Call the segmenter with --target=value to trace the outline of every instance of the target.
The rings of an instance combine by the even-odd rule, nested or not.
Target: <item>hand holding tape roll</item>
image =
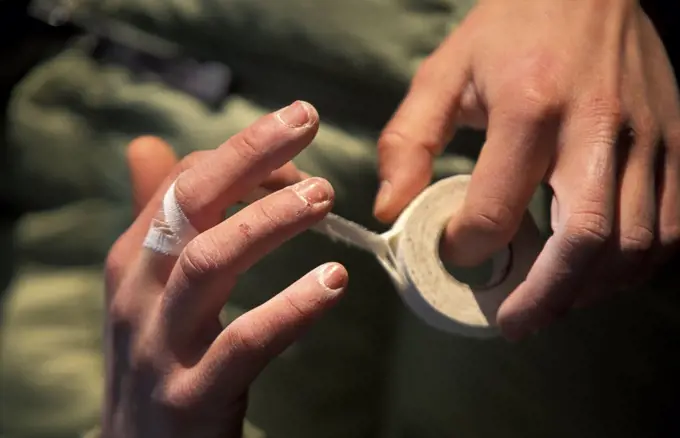
[[[425,189],[403,212],[390,230],[381,234],[372,232],[360,225],[331,213],[312,229],[340,241],[373,253],[389,275],[405,304],[417,315],[430,325],[446,332],[474,337],[489,337],[497,334],[496,317],[499,308],[503,301],[525,278],[541,249],[542,244],[538,230],[530,214],[526,212],[522,225],[506,251],[499,252],[493,259],[493,273],[489,282],[481,287],[473,287],[453,277],[444,266],[439,256],[439,244],[442,233],[446,225],[463,203],[470,175],[457,175],[439,181]],[[253,196],[259,197],[265,194],[261,192]]]

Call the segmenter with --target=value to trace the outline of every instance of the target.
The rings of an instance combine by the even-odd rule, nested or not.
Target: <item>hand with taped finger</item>
[[[382,221],[392,221],[431,180],[433,159],[452,138],[457,124],[487,129],[487,136],[472,177],[465,204],[445,230],[442,251],[455,265],[476,265],[509,243],[519,226],[531,198],[540,183],[548,183],[555,193],[552,209],[553,233],[526,279],[503,304],[496,319],[507,338],[519,339],[548,325],[574,306],[587,304],[634,285],[677,250],[680,239],[680,107],[674,73],[656,31],[636,0],[556,0],[548,2],[541,0],[480,0],[462,24],[419,68],[406,97],[379,139],[381,186],[374,212]]]
[[[105,436],[118,437],[159,436],[240,437],[249,385],[266,364],[304,333],[305,329],[340,299],[348,280],[346,269],[337,263],[328,263],[314,270],[267,302],[236,319],[224,329],[217,318],[239,276],[270,251],[322,219],[332,208],[334,192],[327,180],[306,177],[288,162],[311,142],[318,129],[318,115],[310,104],[299,102],[264,117],[214,150],[194,153],[178,163],[167,145],[156,139],[144,138],[132,143],[128,155],[138,217],[112,248],[107,261],[106,400],[103,431]],[[278,190],[224,219],[224,211],[260,186]]]

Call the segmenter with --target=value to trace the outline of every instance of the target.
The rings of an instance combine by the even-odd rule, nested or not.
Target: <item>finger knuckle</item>
[[[409,143],[405,135],[400,131],[389,126],[381,133],[381,134],[377,144],[378,153],[382,154],[391,150],[399,148],[404,145]]]
[[[260,139],[263,133],[261,128],[256,124],[245,129],[240,136],[237,137],[238,141],[236,141],[233,148],[235,153],[236,153],[245,160],[251,161],[260,159],[265,154],[266,150],[261,145]]]
[[[541,120],[552,116],[561,109],[562,97],[560,87],[555,75],[562,68],[558,59],[552,54],[543,52],[532,54],[519,63],[520,67],[508,76],[508,80],[516,82],[507,88],[515,95],[511,96],[514,105],[521,110],[520,115],[530,120]]]
[[[573,248],[598,248],[605,244],[611,238],[612,232],[612,225],[610,220],[602,213],[595,211],[584,211],[573,214],[569,219],[565,225],[565,241]]]
[[[113,297],[111,301],[107,312],[109,318],[112,323],[112,328],[114,335],[118,335],[122,332],[129,332],[129,324],[130,320],[133,315],[129,305],[127,302],[117,297]]]
[[[437,82],[439,76],[441,78],[441,69],[437,65],[437,59],[435,54],[431,54],[423,59],[416,71],[411,82],[411,88],[414,89],[431,86],[432,84]]]
[[[252,323],[237,320],[229,326],[226,332],[228,346],[231,354],[237,356],[251,356],[258,355],[266,351],[266,345],[265,340],[258,336],[259,331],[256,330]]]
[[[304,303],[297,300],[293,297],[288,294],[283,294],[282,296],[285,302],[290,314],[294,315],[294,319],[304,321],[310,317],[310,303]]]
[[[583,113],[590,121],[595,130],[595,135],[599,134],[606,137],[609,142],[613,141],[624,119],[624,112],[622,103],[620,97],[614,94],[606,94],[595,94],[586,98],[584,103],[580,109]]]
[[[625,253],[641,253],[649,251],[652,247],[655,239],[654,231],[649,227],[642,225],[633,225],[623,230],[622,229],[620,238],[621,250]]]
[[[519,116],[530,121],[539,121],[544,120],[553,116],[560,110],[561,104],[557,87],[549,77],[537,76],[535,73],[525,78],[520,84],[518,92],[518,99],[520,112]]]
[[[140,336],[132,341],[132,346],[130,354],[130,365],[133,370],[143,372],[149,370],[154,370],[158,369],[159,358],[157,354],[160,350],[154,347],[155,339],[151,339],[147,336],[140,335]]]
[[[670,124],[666,130],[665,140],[666,146],[668,150],[675,154],[676,158],[680,160],[680,120]]]
[[[485,199],[476,203],[471,209],[472,213],[467,222],[474,228],[480,230],[487,234],[496,236],[500,239],[506,240],[510,238],[516,229],[518,224],[518,220],[510,207],[503,201],[499,199]]]
[[[638,113],[633,123],[633,128],[637,143],[642,145],[644,147],[650,148],[656,145],[660,137],[660,128],[656,117],[649,108],[642,108]]]
[[[407,148],[412,149],[421,149],[429,152],[431,156],[435,156],[440,147],[434,136],[426,135],[416,137],[409,134],[400,129],[389,127],[382,132],[378,144],[378,152],[383,156],[390,151],[402,151]]]
[[[196,414],[196,408],[202,391],[195,385],[189,383],[190,379],[185,378],[179,373],[175,372],[170,374],[167,378],[159,382],[158,389],[155,393],[156,402],[176,415],[182,416]]]
[[[107,254],[104,267],[105,267],[105,275],[108,283],[110,284],[117,283],[123,274],[127,261],[122,249],[122,237],[116,241]]]
[[[267,203],[262,202],[257,204],[256,217],[264,230],[269,230],[280,227],[286,220],[286,211],[291,209],[278,204],[274,205],[267,205]],[[295,213],[299,213],[308,207],[304,203],[301,209],[300,207]]]
[[[208,233],[194,239],[185,247],[180,256],[178,262],[180,268],[183,274],[190,280],[194,280],[210,274],[218,270],[220,266],[220,259],[219,248],[212,241]]]

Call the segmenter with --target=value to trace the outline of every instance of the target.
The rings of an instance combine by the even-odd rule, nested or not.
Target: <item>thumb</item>
[[[145,135],[134,140],[129,144],[127,152],[127,159],[130,172],[135,218],[144,208],[148,204],[159,187],[178,161],[177,157],[172,149],[166,142],[159,138]]]

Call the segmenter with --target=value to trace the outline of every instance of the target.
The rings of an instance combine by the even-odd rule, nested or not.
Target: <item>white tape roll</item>
[[[459,175],[439,181],[427,188],[402,213],[392,229],[382,234],[374,233],[357,224],[333,214],[329,215],[313,229],[336,240],[340,240],[374,253],[389,274],[406,305],[427,323],[436,328],[447,332],[476,337],[495,336],[498,332],[496,322],[497,311],[504,299],[523,281],[541,249],[542,244],[538,230],[531,216],[527,213],[518,232],[506,251],[501,252],[493,258],[493,272],[491,282],[481,287],[473,287],[454,278],[445,268],[439,256],[439,244],[442,233],[446,225],[463,203],[470,175]]]

